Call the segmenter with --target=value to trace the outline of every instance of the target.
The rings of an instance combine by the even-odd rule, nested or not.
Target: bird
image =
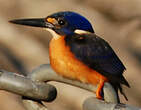
[[[32,18],[18,19],[10,20],[10,22],[16,24],[43,28],[50,32],[53,36],[49,44],[49,57],[51,66],[55,72],[63,77],[73,80],[75,80],[79,81],[83,83],[88,83],[93,85],[97,85],[96,96],[99,99],[103,100],[103,91],[102,93],[103,87],[105,82],[109,82],[113,87],[117,94],[119,104],[120,102],[118,91],[124,96],[126,100],[128,100],[125,94],[122,89],[122,85],[124,85],[128,87],[130,87],[129,83],[127,81],[124,77],[123,74],[126,69],[124,65],[119,58],[108,42],[101,37],[96,34],[89,20],[83,16],[76,12],[70,11],[60,11],[62,12],[58,12],[51,14],[44,18]]]

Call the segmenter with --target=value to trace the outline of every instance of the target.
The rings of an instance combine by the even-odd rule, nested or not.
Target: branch
[[[22,101],[26,109],[27,110],[48,110],[47,107],[46,107],[42,105],[37,103],[37,102],[30,100],[25,100],[23,99]]]
[[[78,82],[80,81],[70,80],[68,79],[60,76],[54,72],[51,68],[49,64],[45,64],[43,65],[42,65],[37,68],[30,73],[29,73],[27,77],[14,73],[5,71],[4,70],[0,71],[0,89],[6,90],[20,95],[28,97],[32,99],[44,101],[51,101],[56,98],[56,90],[54,87],[54,86],[44,83],[46,81],[54,81],[61,82],[79,87],[90,91],[95,92],[97,88],[98,87],[90,84],[84,83]],[[84,110],[102,110],[117,109],[118,106],[120,109],[124,107],[128,109],[126,110],[139,110],[138,108],[127,105],[121,104],[117,104],[117,99],[115,91],[109,83],[105,83],[103,88],[104,96],[104,100],[106,101],[102,101],[95,98],[86,99],[84,102],[83,106]],[[23,100],[23,102],[29,110],[39,110],[39,109],[43,110],[47,110],[47,108],[43,106],[38,104],[35,102],[31,100]]]
[[[57,72],[53,71],[49,64],[44,64],[40,66],[34,70],[29,74],[28,75],[27,77],[32,79],[34,81],[38,81],[42,82],[47,81],[54,81],[61,82],[75,86],[85,89],[92,92],[96,92],[97,88],[97,85],[94,85],[96,86],[87,83],[83,83],[75,80],[68,79],[57,74],[55,73]],[[117,103],[117,96],[115,91],[112,86],[108,83],[105,83],[103,89],[104,95],[104,99],[106,102],[110,102]]]
[[[8,72],[4,70],[1,70],[0,73],[0,89],[10,91],[8,92],[12,92],[18,94],[22,96],[25,96],[32,99],[38,100],[51,101],[55,99],[56,97],[57,92],[55,87],[51,85],[39,82],[32,81],[32,80],[23,76],[12,72]]]
[[[108,103],[104,101],[96,99],[97,98],[91,97],[89,98],[88,98],[84,101],[83,106],[83,110],[141,110],[141,108],[130,106],[131,105],[122,104]]]

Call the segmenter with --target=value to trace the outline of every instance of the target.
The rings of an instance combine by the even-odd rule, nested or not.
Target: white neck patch
[[[52,34],[52,35],[54,39],[57,39],[61,37],[61,36],[51,29],[47,28],[44,29],[48,31]],[[89,34],[90,32],[82,30],[76,29],[74,32],[78,34]]]
[[[57,39],[61,37],[61,36],[51,29],[47,28],[45,28],[45,30],[49,31],[52,35],[54,39]]]
[[[76,29],[74,32],[78,34],[86,34],[90,33],[90,32],[83,30]]]

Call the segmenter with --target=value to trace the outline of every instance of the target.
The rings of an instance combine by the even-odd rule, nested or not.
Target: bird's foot
[[[101,99],[103,99],[102,92],[102,91],[104,84],[105,81],[104,80],[100,80],[100,84],[99,82],[98,87],[96,91],[96,98],[103,100]]]

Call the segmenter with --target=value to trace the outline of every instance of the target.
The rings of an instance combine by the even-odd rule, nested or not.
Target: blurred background
[[[77,12],[83,15],[90,20],[97,35],[98,35],[107,40],[116,52],[125,65],[127,69],[124,74],[126,78],[131,86],[131,89],[124,87],[124,90],[128,97],[129,101],[125,101],[123,97],[121,97],[122,102],[128,104],[141,107],[141,70],[141,0],[116,0],[118,1],[112,0],[0,0],[0,62],[0,69],[4,69],[9,71],[21,73],[31,72],[35,68],[40,65],[49,63],[48,50],[49,41],[51,37],[50,33],[46,32],[46,31],[39,28],[35,28],[22,26],[11,24],[8,21],[12,19],[27,18],[35,18],[44,17],[55,12],[68,10]],[[52,110],[81,110],[82,103],[85,97],[87,97],[93,94],[83,90],[67,85],[60,84],[53,82],[56,86],[58,90],[58,96],[56,100],[52,103],[47,103],[47,106]],[[20,101],[20,97],[14,94],[1,90],[0,93],[0,110],[25,110],[21,102]]]

